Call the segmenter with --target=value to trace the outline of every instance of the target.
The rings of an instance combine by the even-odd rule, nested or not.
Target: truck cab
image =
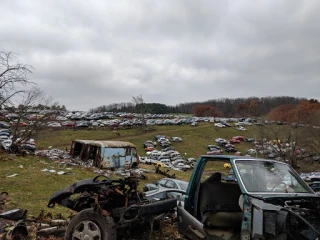
[[[242,239],[315,239],[320,238],[320,199],[290,166],[282,162],[264,159],[237,156],[205,155],[199,158],[191,176],[184,200],[184,204],[178,203],[178,224],[179,232],[189,239],[221,239],[225,240]],[[229,164],[235,176],[235,182],[226,182],[223,175],[228,173],[230,169],[224,167]]]

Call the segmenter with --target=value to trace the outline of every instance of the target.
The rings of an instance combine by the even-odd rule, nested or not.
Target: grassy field
[[[7,209],[18,208],[24,208],[28,210],[30,215],[38,215],[41,210],[68,215],[69,213],[66,208],[58,207],[51,209],[47,208],[47,204],[50,197],[54,192],[79,180],[96,176],[97,175],[92,168],[74,167],[70,170],[66,170],[66,167],[52,161],[35,156],[21,157],[1,153],[0,158],[0,192],[5,191],[9,193],[10,199],[8,203]],[[38,149],[47,149],[48,147],[62,149],[70,148],[71,140],[78,139],[115,140],[129,141],[136,144],[139,156],[144,156],[143,142],[146,140],[152,140],[155,135],[166,135],[167,137],[178,136],[182,137],[183,141],[172,144],[183,156],[197,158],[201,155],[207,153],[207,144],[215,144],[214,139],[220,137],[228,139],[236,135],[242,135],[245,137],[255,137],[257,131],[255,127],[251,127],[245,132],[241,132],[233,128],[218,129],[213,127],[213,125],[208,123],[201,123],[196,127],[192,127],[188,125],[182,126],[157,126],[153,131],[142,133],[135,129],[119,130],[120,136],[109,130],[53,130],[40,133],[35,139]],[[154,182],[164,176],[153,173],[147,173],[147,180],[140,181],[140,190],[146,182]],[[70,171],[75,174],[65,175],[59,175],[52,173],[40,171],[45,168],[58,170]],[[170,173],[175,173],[178,179],[188,180],[192,172],[178,172],[171,169]],[[250,143],[241,142],[237,145],[237,149],[245,153],[247,149],[252,147]],[[221,165],[211,166],[211,170],[222,170],[227,172],[227,169],[223,169]],[[140,167],[145,168],[153,169],[153,166],[147,165],[143,165]],[[19,174],[14,177],[6,177],[13,174]],[[319,164],[313,167],[319,167]]]
[[[234,128],[228,128],[222,129],[218,128],[214,128],[212,124],[206,123],[201,123],[199,126],[193,127],[189,125],[177,126],[157,126],[154,131],[142,133],[135,129],[118,130],[119,136],[115,133],[109,130],[63,130],[59,131],[57,130],[47,131],[40,134],[36,139],[38,149],[46,149],[50,146],[60,149],[70,148],[71,141],[75,139],[114,140],[130,141],[136,145],[139,155],[144,155],[143,143],[147,140],[152,140],[155,135],[164,135],[169,138],[173,136],[181,136],[184,142],[173,143],[174,147],[182,154],[186,153],[188,157],[194,157],[196,158],[207,152],[207,144],[215,144],[214,139],[220,137],[230,139],[236,135],[242,135],[245,137],[254,137],[256,132],[255,127],[251,127],[245,132],[239,131]],[[252,144],[242,143],[236,146],[241,151],[246,151]]]

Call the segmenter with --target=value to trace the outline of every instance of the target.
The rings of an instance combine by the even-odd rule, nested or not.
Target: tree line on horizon
[[[182,103],[172,106],[160,103],[143,103],[146,113],[155,114],[175,114],[179,113],[186,114],[193,114],[200,117],[207,117],[211,116],[216,117],[260,117],[268,115],[272,110],[282,105],[289,105],[293,107],[298,106],[301,101],[309,101],[305,98],[300,98],[284,96],[277,96],[275,97],[265,97],[257,98],[259,97],[237,98],[228,98],[214,99],[202,102],[194,102]],[[136,110],[142,107],[132,102],[124,102],[122,103],[115,103],[107,105],[103,105],[90,110],[92,112],[123,112],[130,113],[139,112]]]

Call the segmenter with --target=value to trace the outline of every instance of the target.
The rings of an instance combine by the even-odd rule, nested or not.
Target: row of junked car
[[[215,122],[214,127],[223,128],[227,127],[231,127],[232,126],[228,123],[223,123],[217,122],[219,123],[216,123]],[[247,131],[247,130],[244,126],[243,128],[242,122],[238,122],[240,123],[235,123],[236,128],[237,127],[236,129],[240,131]],[[249,125],[247,126],[250,126],[252,124],[250,123],[247,124],[251,124]]]
[[[110,119],[106,120],[100,119],[98,120],[82,120],[72,121],[68,120],[62,121],[50,121],[46,123],[41,123],[41,125],[50,127],[51,128],[65,128],[72,127],[77,128],[100,127],[114,127],[112,128],[121,127],[127,127],[142,126],[142,119]],[[152,119],[146,121],[146,125],[173,125],[190,124],[195,127],[198,123],[192,120],[184,119],[176,119],[156,120]],[[24,127],[29,125],[33,125],[36,121],[20,121],[19,123],[13,122],[10,124],[15,127],[17,123],[20,127]]]

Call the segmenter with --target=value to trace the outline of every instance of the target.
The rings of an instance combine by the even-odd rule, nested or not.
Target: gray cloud
[[[88,109],[104,104],[131,101],[132,96],[142,94],[146,102],[159,102],[172,105],[190,101],[202,101],[215,98],[230,97],[268,96],[285,95],[320,99],[319,91],[320,53],[319,41],[320,35],[320,3],[315,0],[304,1],[294,0],[278,1],[274,0],[254,1],[245,0],[233,1],[229,0],[173,1],[84,1],[68,0],[30,1],[17,0],[2,2],[2,13],[0,19],[0,48],[17,52],[21,61],[32,65],[35,69],[32,78],[43,90],[69,109]]]

